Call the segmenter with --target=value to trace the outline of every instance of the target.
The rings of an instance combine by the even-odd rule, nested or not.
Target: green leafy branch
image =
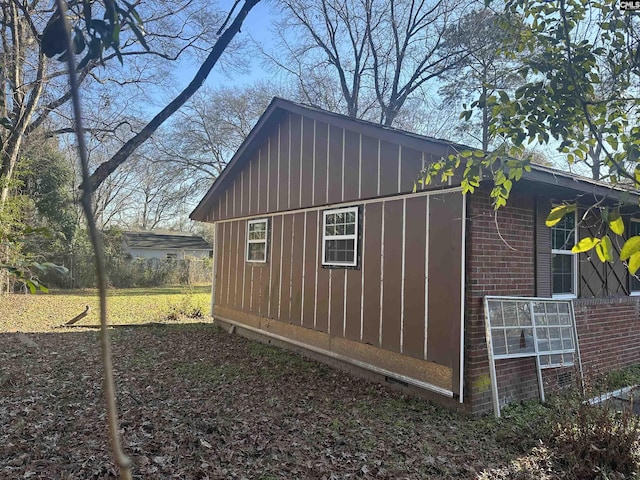
[[[504,155],[510,153],[522,154],[522,150],[501,148],[495,152],[489,153],[476,149],[465,149],[427,165],[421,174],[413,190],[417,189],[418,184],[427,186],[438,183],[445,184],[462,169],[460,182],[463,193],[474,193],[482,180],[490,179],[494,182],[490,195],[495,209],[505,206],[513,187],[513,183],[520,180],[525,172],[531,172],[530,158],[520,159],[512,158]]]
[[[613,243],[609,234],[605,233],[604,235],[597,237],[585,237],[579,240],[577,244],[572,247],[571,251],[575,254],[588,252],[594,249],[599,259],[603,262],[608,262],[613,263],[615,260],[615,251],[613,247]],[[640,267],[640,236],[632,236],[625,241],[620,251],[619,259],[626,263],[628,270],[631,275],[635,275]],[[605,207],[600,210],[603,223],[615,236],[622,237],[625,231],[625,226],[619,208],[607,208]],[[552,227],[562,220],[563,216],[577,211],[577,204],[564,204],[556,207],[552,209],[547,217],[545,222],[548,227]]]

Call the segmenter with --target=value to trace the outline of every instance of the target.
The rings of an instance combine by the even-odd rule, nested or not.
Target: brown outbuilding
[[[243,334],[301,350],[315,358],[413,390],[473,413],[488,412],[492,405],[490,365],[487,344],[484,298],[488,295],[571,299],[584,368],[610,369],[640,363],[639,281],[629,275],[623,263],[602,263],[586,254],[574,255],[558,239],[572,242],[598,228],[594,209],[576,229],[576,219],[599,200],[622,205],[627,234],[638,234],[638,194],[538,165],[515,184],[508,205],[495,213],[490,200],[490,187],[484,184],[473,195],[463,195],[458,182],[413,188],[419,172],[428,163],[466,148],[455,143],[406,132],[276,98],[272,101],[234,157],[193,212],[190,218],[215,224],[212,316]],[[533,397],[538,393],[535,362],[530,356],[494,362],[501,403]],[[552,203],[578,199],[580,208],[551,230],[544,222]],[[543,370],[545,384],[564,383],[573,370],[564,364]]]

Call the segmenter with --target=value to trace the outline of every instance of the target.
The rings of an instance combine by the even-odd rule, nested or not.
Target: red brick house
[[[604,197],[611,203],[638,204],[636,195],[544,167],[536,167],[515,184],[509,204],[495,215],[486,187],[465,197],[456,183],[413,190],[417,174],[425,164],[465,147],[453,143],[382,126],[275,98],[216,182],[191,214],[191,219],[215,223],[212,313],[219,322],[231,325],[243,334],[302,350],[315,357],[432,396],[437,400],[478,414],[492,409],[483,302],[485,295],[573,298],[583,365],[587,368],[615,368],[640,362],[640,319],[636,291],[640,292],[640,282],[629,276],[622,264],[603,264],[586,254],[570,255],[558,240],[570,241],[598,227],[596,220],[571,227],[576,217],[570,215],[552,230],[543,224],[552,202],[577,198],[585,208]],[[530,357],[495,363],[500,393],[510,400],[537,396],[536,368]],[[623,207],[629,230],[640,233],[640,225],[631,219],[637,208]],[[566,374],[567,367],[544,369],[546,382]]]

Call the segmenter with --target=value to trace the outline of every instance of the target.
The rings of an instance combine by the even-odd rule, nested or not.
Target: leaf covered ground
[[[135,479],[327,479],[570,478],[553,472],[551,454],[541,447],[522,457],[512,444],[519,431],[488,418],[471,419],[330,368],[276,348],[249,341],[206,322],[189,324],[170,324],[112,329],[123,447],[133,460]],[[98,332],[76,329],[52,329],[48,318],[39,329],[32,321],[30,333],[0,332],[0,479],[116,479],[106,433]],[[10,315],[5,297],[0,297],[0,319]]]

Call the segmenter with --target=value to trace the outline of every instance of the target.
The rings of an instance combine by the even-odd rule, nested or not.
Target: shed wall
[[[438,144],[425,145],[430,151],[421,151],[386,140],[371,137],[339,125],[330,125],[319,120],[287,112],[282,120],[267,136],[262,146],[256,150],[213,203],[212,213],[206,217],[211,221],[265,214],[269,212],[284,211],[412,192],[418,174],[425,163],[450,153],[449,148]]]
[[[258,328],[266,328],[263,322],[269,320],[269,328],[276,328],[280,324],[309,329],[327,335],[332,346],[339,341],[370,346],[380,352],[392,352],[424,362],[423,374],[433,369],[433,384],[456,393],[459,389],[460,351],[463,196],[458,192],[432,192],[367,202],[360,205],[360,268],[327,268],[322,266],[322,209],[269,214],[270,239],[268,261],[262,264],[245,262],[245,237],[247,218],[216,223],[217,261],[214,314]],[[301,330],[294,329],[284,331],[298,341]],[[440,269],[438,262],[446,262],[448,268]],[[375,354],[368,361],[377,362]]]

